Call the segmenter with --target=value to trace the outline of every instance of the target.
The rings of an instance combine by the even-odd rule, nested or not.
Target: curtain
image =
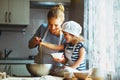
[[[105,79],[108,80],[120,80],[120,66],[119,61],[120,53],[119,55],[120,49],[120,15],[120,0],[84,0],[84,36],[86,40],[86,44],[88,56],[87,57],[89,61],[89,68],[97,67],[102,69],[103,72],[105,72]]]

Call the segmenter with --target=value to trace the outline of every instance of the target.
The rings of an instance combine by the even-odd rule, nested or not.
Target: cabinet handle
[[[5,22],[7,22],[7,12],[5,12]]]
[[[11,23],[11,12],[9,12],[9,16],[8,17],[9,23]]]

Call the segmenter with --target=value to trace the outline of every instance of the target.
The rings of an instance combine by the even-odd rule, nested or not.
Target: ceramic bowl
[[[26,67],[29,73],[33,76],[41,76],[48,75],[49,74],[52,67],[52,64],[39,64],[33,63],[35,64],[26,64]]]
[[[74,72],[74,76],[79,79],[85,79],[89,76],[89,72]]]
[[[53,53],[51,54],[53,58],[61,58],[63,54],[63,52],[59,52],[57,53]]]

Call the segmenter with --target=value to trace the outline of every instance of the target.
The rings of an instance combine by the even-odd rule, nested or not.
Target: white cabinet
[[[30,4],[29,0],[0,0],[0,24],[4,24],[15,25],[28,25],[29,23],[29,19],[30,11],[29,13],[30,8]]]

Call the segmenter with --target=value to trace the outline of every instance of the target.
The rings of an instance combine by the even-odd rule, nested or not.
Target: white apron
[[[73,50],[69,50],[65,49],[65,54],[68,60],[68,62],[67,62],[69,66],[73,65],[74,63],[71,59],[72,54],[74,51],[77,44],[75,44],[73,48]],[[66,46],[66,48],[67,48],[67,47]]]

